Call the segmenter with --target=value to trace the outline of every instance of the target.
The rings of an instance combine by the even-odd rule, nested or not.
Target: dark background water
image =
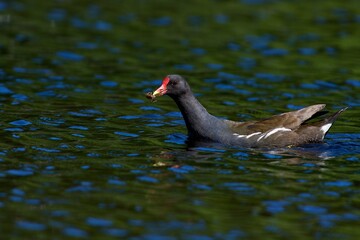
[[[94,2],[90,1],[8,1],[0,0],[0,132],[0,227],[2,239],[59,239],[76,238],[109,239],[115,238],[150,239],[356,239],[360,237],[359,185],[360,139],[359,109],[360,71],[359,65],[360,13],[358,1],[270,1],[262,0],[222,1],[175,1],[147,0]],[[218,147],[187,150],[185,125],[172,99],[163,96],[154,104],[146,100],[143,94],[158,87],[163,77],[171,72],[185,75],[202,103],[215,115],[235,120],[255,119],[317,103],[326,103],[329,110],[334,111],[345,106],[350,107],[332,127],[324,144],[315,144],[303,148],[277,149],[266,151]]]

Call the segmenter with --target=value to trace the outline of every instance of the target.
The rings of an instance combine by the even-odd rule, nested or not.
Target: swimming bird
[[[177,105],[185,121],[188,133],[188,141],[193,142],[209,142],[220,143],[226,145],[246,147],[254,148],[259,147],[278,147],[295,146],[309,143],[322,142],[326,134],[339,115],[348,108],[344,108],[324,118],[318,119],[319,115],[323,115],[322,111],[326,105],[322,104],[313,105],[294,111],[278,114],[265,119],[242,122],[221,119],[210,114],[194,95],[188,83],[182,76],[173,74],[165,77],[162,82],[161,86],[152,93],[148,93],[147,97],[153,100],[157,97],[164,95],[171,97]]]

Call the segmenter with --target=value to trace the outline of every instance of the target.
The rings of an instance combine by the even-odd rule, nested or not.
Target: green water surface
[[[360,101],[360,10],[358,1],[284,1],[217,1],[213,0],[177,1],[153,0],[109,1],[6,1],[0,0],[0,225],[1,239],[267,239],[360,239],[359,225]],[[185,125],[175,104],[166,96],[151,104],[143,95],[157,88],[164,76],[171,73],[184,74],[201,102],[214,115],[234,120],[255,119],[317,103],[326,103],[330,112],[349,106],[334,125],[323,143],[300,148],[261,150],[222,147],[187,149]]]

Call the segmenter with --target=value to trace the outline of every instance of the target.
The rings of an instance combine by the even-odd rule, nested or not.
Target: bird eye
[[[177,81],[173,81],[170,83],[174,86],[177,85]]]

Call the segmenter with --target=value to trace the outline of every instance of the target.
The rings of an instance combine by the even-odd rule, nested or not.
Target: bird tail
[[[347,109],[348,109],[348,107],[344,107],[346,108],[341,109],[333,114],[324,119],[324,122],[327,123],[332,123],[337,119],[339,115]]]
[[[334,113],[322,120],[314,124],[314,126],[318,126],[323,133],[323,135],[325,135],[331,127],[332,125],[341,113],[345,111],[348,107],[344,107],[346,108],[341,109],[338,111]]]

